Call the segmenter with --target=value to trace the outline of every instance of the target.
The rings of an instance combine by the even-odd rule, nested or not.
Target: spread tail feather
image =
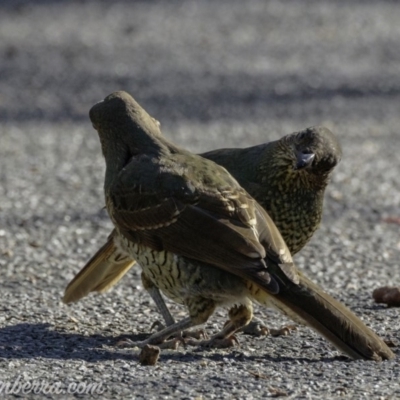
[[[302,274],[300,274],[300,281],[298,285],[285,282],[281,287],[280,293],[272,296],[261,290],[253,290],[254,299],[259,303],[277,308],[294,320],[309,326],[328,340],[337,348],[354,359],[363,359],[379,361],[394,358],[394,354],[385,343],[348,308],[323,291],[319,286],[312,282]]]
[[[101,247],[82,269],[72,280],[68,285],[66,289],[62,300],[66,304],[77,301],[94,291],[103,293],[107,291],[117,283],[136,262],[122,254],[114,244],[113,235],[110,236],[106,244]]]

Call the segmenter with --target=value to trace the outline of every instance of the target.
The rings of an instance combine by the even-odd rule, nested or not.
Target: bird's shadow
[[[119,351],[119,348],[111,349],[107,349],[107,346],[114,346],[115,341],[115,337],[98,334],[89,335],[85,335],[78,333],[73,333],[55,329],[51,324],[45,323],[31,324],[33,323],[21,323],[19,324],[7,326],[0,329],[0,358],[7,359],[45,358],[69,360],[83,360],[93,362],[120,359],[132,360],[134,357],[133,353]]]
[[[51,324],[45,323],[34,324],[30,323],[21,323],[0,328],[0,359],[26,359],[43,358],[65,360],[83,360],[89,362],[97,362],[113,360],[120,360],[133,361],[138,360],[138,352],[127,349],[120,349],[117,345],[118,341],[128,338],[134,341],[144,340],[148,335],[143,334],[137,335],[108,336],[100,334],[84,335],[80,333],[73,333],[55,329]],[[217,362],[222,362],[231,359],[237,361],[264,361],[273,363],[277,362],[298,361],[306,363],[327,363],[340,360],[345,361],[350,360],[344,357],[326,357],[315,359],[300,357],[291,357],[283,356],[275,357],[267,354],[263,355],[246,355],[235,350],[228,354],[208,351],[192,347],[183,352],[175,351],[161,351],[161,362],[169,360],[185,362],[201,361],[205,359]]]

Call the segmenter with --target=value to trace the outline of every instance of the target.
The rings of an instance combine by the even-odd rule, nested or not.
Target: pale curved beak
[[[305,153],[299,152],[297,155],[297,161],[295,169],[302,169],[307,167],[310,166],[313,161],[315,157],[315,154],[313,153]]]

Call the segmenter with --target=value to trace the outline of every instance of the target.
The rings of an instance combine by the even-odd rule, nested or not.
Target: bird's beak
[[[299,152],[298,151],[297,156],[295,169],[297,170],[305,168],[311,165],[315,157],[315,154],[313,153],[308,153]]]

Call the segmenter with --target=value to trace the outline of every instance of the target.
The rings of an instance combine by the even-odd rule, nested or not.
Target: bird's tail
[[[118,282],[136,262],[121,253],[114,243],[112,233],[108,240],[87,263],[83,268],[72,280],[68,285],[66,289],[62,301],[66,303],[76,302],[90,293],[94,291],[101,292],[106,292]]]
[[[323,336],[337,348],[354,359],[381,360],[394,358],[394,354],[382,340],[345,306],[326,293],[318,286],[300,273],[300,281],[298,285],[286,281],[281,286],[281,291],[277,294],[272,296],[259,288],[251,288],[255,300],[261,304],[277,308],[295,321],[309,326]]]

